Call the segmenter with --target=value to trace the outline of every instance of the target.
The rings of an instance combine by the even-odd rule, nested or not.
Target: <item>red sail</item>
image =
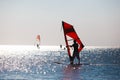
[[[73,27],[73,26],[67,23],[62,21],[63,31],[64,29],[64,34],[66,45],[67,46],[68,46],[68,41],[67,36],[68,36],[74,40],[76,40],[76,41],[79,45],[80,46],[78,50],[79,52],[83,49],[84,45],[82,43],[80,39],[76,33],[76,32]],[[69,56],[71,56],[70,49],[71,48],[67,47],[68,53]]]

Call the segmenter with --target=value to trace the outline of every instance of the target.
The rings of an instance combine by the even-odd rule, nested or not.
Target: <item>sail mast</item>
[[[65,40],[68,53],[69,57],[71,56],[69,46],[68,48],[68,43],[67,38],[65,32],[64,26],[64,22],[62,20],[62,24],[64,32],[64,36]]]

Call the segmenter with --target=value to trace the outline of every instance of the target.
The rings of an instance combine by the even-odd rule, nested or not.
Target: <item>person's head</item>
[[[74,43],[76,43],[76,40],[74,40]]]

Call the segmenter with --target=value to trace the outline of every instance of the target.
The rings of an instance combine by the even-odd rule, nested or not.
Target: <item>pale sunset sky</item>
[[[69,23],[69,24],[73,25],[77,33],[85,46],[120,46],[120,0],[0,0],[0,45],[34,45],[35,41],[36,35],[40,34],[41,38],[41,45],[61,45],[59,44],[65,45],[64,39],[63,32],[61,29],[62,25],[62,20]]]

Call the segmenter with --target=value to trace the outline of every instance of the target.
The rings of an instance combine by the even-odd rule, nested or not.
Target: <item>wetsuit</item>
[[[75,43],[71,46],[74,48],[72,60],[71,58],[71,64],[73,64],[74,58],[77,57],[78,61],[78,65],[80,63],[80,59],[78,49],[78,45],[79,44]]]

